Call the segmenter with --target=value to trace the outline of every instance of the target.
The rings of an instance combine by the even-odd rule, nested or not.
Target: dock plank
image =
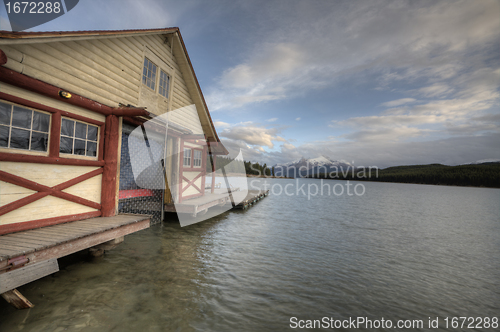
[[[55,272],[59,271],[59,267],[56,259],[51,259],[36,263],[20,268],[11,271],[6,273],[0,274],[0,294],[1,294],[33,281],[46,276]]]
[[[113,239],[109,237],[115,234],[119,237],[141,229],[149,227],[149,216],[145,215],[138,215],[126,214],[112,217],[100,217],[79,221],[70,222],[63,224],[3,235],[0,236],[0,262],[4,261],[10,258],[30,253],[43,252],[53,247],[57,247],[72,241],[83,247],[86,243],[91,244],[101,240],[105,242]],[[72,253],[74,248],[68,243],[65,250]],[[55,254],[64,256],[64,250],[59,248]],[[105,232],[107,236],[97,236]],[[141,223],[141,226],[128,226]],[[50,257],[50,255],[44,254],[44,257]]]

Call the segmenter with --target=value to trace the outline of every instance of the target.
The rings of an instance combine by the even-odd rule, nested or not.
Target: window
[[[170,79],[170,78],[162,69],[160,72],[159,89],[159,93],[166,98],[168,98]]]
[[[62,118],[61,127],[60,153],[93,157],[97,156],[98,127],[90,124],[65,118]]]
[[[202,163],[202,151],[200,150],[194,150],[193,155],[193,166],[196,167],[201,167]]]
[[[144,63],[143,73],[143,77],[142,82],[146,85],[153,90],[155,90],[156,78],[157,66],[153,63],[147,58],[145,58]]]
[[[191,167],[191,149],[185,148],[184,147],[183,166],[187,167]]]
[[[7,148],[46,152],[48,148],[48,136],[50,124],[50,114],[0,102],[0,147]]]

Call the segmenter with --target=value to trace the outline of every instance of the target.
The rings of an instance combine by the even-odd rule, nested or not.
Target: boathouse
[[[14,288],[57,271],[57,258],[88,248],[108,248],[123,240],[123,236],[148,227],[151,215],[157,220],[163,216],[164,210],[175,211],[174,204],[205,196],[205,183],[208,156],[228,154],[219,140],[181,35],[178,28],[140,30],[56,32],[0,32],[0,294],[20,307],[30,305]],[[164,184],[162,188],[145,188],[138,183],[133,171],[134,163],[130,155],[129,137],[138,127],[144,131],[144,123],[158,132],[158,144],[170,150],[169,158],[161,159],[163,173],[170,173],[177,182],[175,186]],[[173,110],[167,139],[162,133],[164,124],[156,119]],[[156,141],[151,129],[145,141],[149,152]],[[215,175],[210,188],[213,194]]]

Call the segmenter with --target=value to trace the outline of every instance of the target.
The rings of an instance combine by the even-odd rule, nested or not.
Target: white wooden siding
[[[10,224],[35,220],[57,217],[75,214],[87,213],[97,211],[97,210],[86,206],[71,202],[52,196],[47,196],[32,203],[10,212],[1,216],[0,217],[0,225]]]
[[[184,197],[200,193],[196,188],[191,185],[182,193],[183,198]],[[200,174],[200,172],[183,172],[183,176],[190,180],[190,181]],[[194,182],[198,188],[202,189],[202,193],[204,190],[204,188],[201,188],[202,181],[202,177],[200,177]],[[183,179],[182,184],[182,188],[185,188],[188,183],[188,182]]]
[[[92,171],[99,168],[97,167],[55,165],[43,164],[4,162],[0,162],[0,170],[51,187]],[[90,212],[96,210],[82,205],[54,197],[46,197],[21,208],[0,216],[0,225],[61,216]],[[101,196],[101,189],[102,175],[98,175],[68,188],[63,191],[86,199],[100,204]],[[0,206],[8,204],[17,200],[35,193],[34,191],[12,184],[0,181]]]
[[[149,34],[123,37],[111,36],[107,38],[78,39],[55,42],[27,42],[13,41],[12,44],[1,45],[1,49],[7,54],[8,61],[5,67],[27,75],[112,107],[122,104],[129,104],[140,107],[147,107],[148,111],[158,115],[170,110],[174,110],[196,103],[198,114],[180,114],[172,117],[172,121],[191,130],[199,131],[200,125],[205,130],[209,124],[192,77],[184,77],[190,70],[184,60],[182,66],[174,54],[180,55],[180,44],[174,42],[174,38],[170,38],[176,52],[172,53],[170,45],[165,43],[166,34]],[[168,100],[158,95],[158,85],[154,92],[142,85],[142,72],[144,56],[149,51],[154,53],[156,61],[161,60],[161,65],[171,76],[171,88]],[[192,97],[195,92],[196,98]]]
[[[93,112],[83,108],[65,103],[54,99],[7,84],[1,82],[0,87],[0,92],[8,94],[31,101],[51,107],[78,115],[86,117],[92,119],[103,122],[105,121],[105,116],[101,114]]]

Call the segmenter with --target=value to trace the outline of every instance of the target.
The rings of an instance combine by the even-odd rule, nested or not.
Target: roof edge
[[[2,30],[0,30],[0,38],[9,39],[19,39],[42,38],[67,37],[90,36],[100,36],[123,35],[130,34],[153,33],[164,32],[166,33],[179,32],[179,27],[170,27],[168,28],[144,29],[113,30],[92,30],[70,31],[55,31],[33,32],[17,32]]]

